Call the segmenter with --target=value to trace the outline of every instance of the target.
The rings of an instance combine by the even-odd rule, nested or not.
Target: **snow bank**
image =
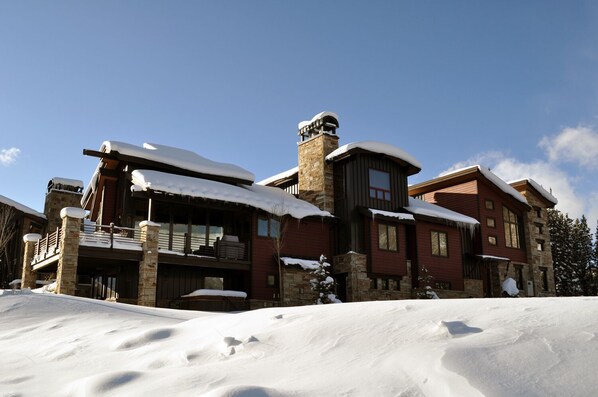
[[[242,291],[225,290],[207,289],[198,289],[188,294],[180,296],[183,297],[206,296],[217,296],[228,297],[247,298],[247,293]]]
[[[290,215],[295,218],[299,219],[309,216],[317,216],[332,217],[328,211],[322,211],[315,206],[305,201],[297,199],[292,195],[278,188],[256,185],[234,185],[203,179],[164,173],[156,171],[144,170],[134,170],[132,174],[133,189],[159,191],[186,196],[236,203],[251,206],[278,215]]]
[[[0,369],[0,394],[24,396],[193,396],[232,397],[267,396],[290,397],[325,396],[454,396],[465,397],[550,396],[586,397],[598,395],[598,381],[594,369],[598,354],[597,297],[385,301],[336,305],[274,308],[232,314],[208,313],[148,308],[52,294],[9,293],[0,294]]]
[[[188,150],[162,145],[150,143],[144,143],[142,147],[126,143],[114,141],[105,141],[99,150],[107,153],[116,152],[122,154],[141,158],[168,165],[175,166],[179,168],[205,174],[229,177],[251,182],[253,182],[255,178],[254,174],[240,167],[233,164],[217,162],[206,158]]]

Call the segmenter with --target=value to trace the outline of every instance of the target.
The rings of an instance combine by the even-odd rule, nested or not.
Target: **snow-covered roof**
[[[61,184],[70,186],[75,187],[83,188],[83,182],[79,180],[63,178],[59,177],[53,177],[50,182],[55,185]]]
[[[307,270],[314,270],[318,268],[319,268],[319,262],[316,260],[303,259],[299,258],[286,257],[282,257],[280,258],[284,265],[288,266],[291,265],[297,265],[301,267],[302,269]]]
[[[267,185],[272,182],[282,179],[288,178],[298,173],[298,167],[294,167],[294,168],[282,172],[262,180],[258,182],[256,182],[256,184],[261,185]]]
[[[210,160],[191,151],[187,150],[158,144],[148,143],[144,143],[142,147],[126,143],[114,141],[105,141],[99,150],[107,153],[116,152],[122,154],[141,158],[195,172],[204,174],[228,177],[250,182],[253,182],[255,178],[254,174],[236,165],[227,163],[222,163]]]
[[[508,183],[511,185],[516,185],[522,183],[528,183],[544,198],[548,201],[555,205],[558,204],[558,199],[551,194],[550,192],[545,189],[538,183],[534,180],[530,178],[516,180]]]
[[[158,171],[144,170],[134,170],[132,174],[132,189],[142,191],[151,190],[186,196],[243,204],[278,215],[289,215],[295,218],[300,219],[309,216],[317,216],[332,217],[330,213],[322,210],[307,202],[299,199],[279,188],[257,185],[235,185],[204,179],[170,174]]]
[[[409,206],[405,207],[405,209],[414,214],[421,215],[444,220],[448,220],[456,223],[458,227],[465,227],[473,230],[480,223],[475,219],[470,217],[434,204],[415,198],[409,197]]]
[[[397,212],[392,212],[380,210],[376,209],[368,208],[368,211],[374,216],[379,215],[392,218],[396,218],[400,220],[405,220],[414,221],[414,218],[412,214],[401,213]]]
[[[317,120],[327,116],[330,116],[338,120],[338,116],[335,112],[324,111],[314,116],[311,120],[307,121],[301,121],[298,125],[298,129],[300,130],[305,127]]]
[[[344,145],[333,151],[333,152],[326,156],[326,160],[331,161],[344,154],[354,149],[359,149],[375,153],[385,154],[386,155],[403,161],[415,167],[419,170],[422,168],[420,163],[411,155],[402,149],[390,144],[373,141],[361,141],[359,142],[355,142]]]
[[[477,170],[498,188],[505,193],[511,196],[523,204],[528,205],[527,201],[523,195],[510,185],[488,169],[489,168],[479,165],[474,165],[474,166],[462,168],[448,173],[444,173],[438,176],[445,177],[449,177],[453,175],[475,170]]]
[[[0,195],[0,203],[2,203],[11,207],[13,207],[17,210],[26,214],[32,215],[41,218],[46,219],[46,215],[35,210],[31,208],[19,203],[4,196]]]

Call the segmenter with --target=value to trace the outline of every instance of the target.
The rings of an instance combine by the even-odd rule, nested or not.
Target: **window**
[[[504,206],[503,209],[503,216],[505,232],[505,239],[507,247],[516,248],[520,248],[519,233],[519,223],[517,215]]]
[[[377,278],[371,278],[370,281],[370,289],[376,290],[378,286]]]
[[[497,240],[496,236],[491,235],[489,236],[488,237],[488,243],[491,245],[496,246],[497,244]]]
[[[391,200],[390,183],[390,173],[373,169],[369,169],[369,194],[370,198],[389,201]]]
[[[444,290],[450,290],[451,288],[451,284],[450,282],[442,281],[437,281],[434,283],[434,287],[435,289]]]
[[[378,235],[379,249],[393,251],[398,251],[397,232],[397,227],[393,225],[384,224],[380,223],[378,226]]]
[[[535,223],[534,226],[535,226],[535,230],[536,234],[543,234],[543,225],[539,223]]]
[[[257,224],[257,228],[258,236],[265,237],[278,238],[280,235],[280,221],[276,219],[264,216],[258,216]]]
[[[542,240],[537,240],[537,250],[540,251],[544,251],[545,246],[545,242]]]
[[[495,218],[491,217],[487,217],[486,222],[487,226],[491,228],[495,228],[496,226]]]
[[[517,265],[516,264],[515,268],[517,279],[517,287],[519,290],[523,290],[524,281],[523,274],[523,266]]]
[[[431,233],[431,237],[432,255],[437,256],[448,257],[447,233],[443,232],[433,231]]]
[[[381,289],[384,290],[388,290],[389,288],[389,279],[383,278],[385,279],[381,279]]]
[[[539,207],[533,207],[534,212],[535,211],[537,219],[538,218],[542,218],[542,209]]]
[[[541,273],[542,277],[542,285],[543,291],[548,291],[548,278],[547,269],[545,268],[540,268]]]
[[[490,200],[491,199],[486,199],[485,202],[485,208],[489,210],[494,210],[494,201]]]
[[[267,277],[267,286],[272,287],[277,286],[277,275],[273,274],[268,274]]]

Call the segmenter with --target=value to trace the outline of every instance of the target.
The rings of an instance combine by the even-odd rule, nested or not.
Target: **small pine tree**
[[[439,299],[438,295],[435,292],[432,287],[432,282],[434,277],[430,273],[426,266],[421,266],[420,273],[418,277],[418,281],[420,282],[420,287],[423,283],[423,290],[421,290],[416,293],[416,297],[420,299]]]
[[[341,302],[334,293],[335,283],[328,270],[330,264],[326,262],[327,258],[323,255],[321,255],[318,265],[311,273],[313,274],[315,278],[310,280],[311,287],[318,295],[316,302],[318,304],[341,303]]]

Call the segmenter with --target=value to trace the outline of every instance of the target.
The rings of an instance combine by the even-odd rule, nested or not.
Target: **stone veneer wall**
[[[81,220],[85,215],[85,211],[79,208],[68,207],[61,210],[60,215],[62,219],[62,232],[60,238],[60,250],[57,273],[56,283],[56,294],[75,295],[77,284],[77,273]]]
[[[61,209],[68,207],[81,208],[81,202],[82,194],[74,192],[55,190],[53,189],[48,192],[45,198],[44,213],[46,216],[48,221],[47,228],[48,234],[53,232],[63,224],[60,216]]]
[[[158,264],[158,238],[160,225],[149,221],[145,221],[140,223],[141,232],[140,239],[143,245],[143,257],[139,264],[138,300],[137,305],[144,306],[156,307],[157,280]]]
[[[533,208],[524,215],[524,229],[526,248],[528,255],[528,262],[531,266],[523,275],[528,279],[533,281],[534,285],[534,296],[556,296],[556,293],[552,255],[550,247],[550,237],[548,225],[548,216],[546,204],[530,191],[526,190],[522,192],[527,201]],[[542,269],[546,269],[548,282],[548,291],[543,290],[543,282]],[[537,249],[538,241],[544,241],[544,250],[541,251]],[[536,229],[536,224],[542,225],[542,233],[538,233]],[[541,208],[541,216],[538,218],[535,208]]]
[[[312,305],[316,303],[317,295],[311,288],[310,280],[314,278],[314,275],[308,270],[299,267],[289,266],[284,266],[282,270],[283,272],[283,286],[284,296],[283,298],[284,306],[295,306]]]
[[[41,238],[41,234],[27,234],[22,238],[25,244],[24,251],[24,255],[22,271],[21,282],[21,288],[29,288],[33,289],[37,287],[36,285],[37,277],[37,272],[32,269],[31,263],[35,255],[35,245]]]
[[[325,157],[333,151],[338,148],[338,136],[323,133],[298,144],[298,180],[299,198],[309,202],[321,209],[333,213],[334,209],[333,164],[326,164]]]

